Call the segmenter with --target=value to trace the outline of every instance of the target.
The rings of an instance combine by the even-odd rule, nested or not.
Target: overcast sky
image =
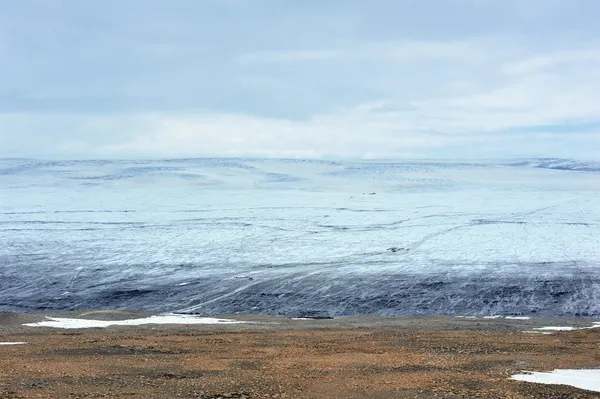
[[[219,156],[326,157],[551,157],[600,158],[600,0],[81,0],[0,0],[0,157],[100,158]]]

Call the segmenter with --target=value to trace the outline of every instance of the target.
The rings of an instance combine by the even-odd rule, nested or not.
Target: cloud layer
[[[600,14],[600,4],[592,0],[528,0],[375,1],[285,2],[270,0],[191,1],[127,0],[120,1],[26,0],[11,3],[0,19],[0,157],[118,157],[239,156],[304,157],[510,157],[547,156],[597,158],[600,145],[600,33],[593,16]]]

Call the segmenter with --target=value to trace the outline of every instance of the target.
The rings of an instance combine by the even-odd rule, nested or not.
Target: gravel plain
[[[314,320],[296,320],[278,317],[225,315],[219,317],[247,321],[251,323],[219,325],[149,325],[80,329],[62,329],[24,326],[23,324],[43,321],[47,316],[81,318],[100,320],[123,320],[149,316],[142,312],[93,311],[83,312],[30,314],[16,313],[0,313],[0,342],[26,342],[26,344],[0,346],[0,398],[307,398],[562,398],[600,398],[600,393],[559,385],[542,385],[510,380],[510,376],[524,370],[543,371],[559,369],[600,368],[600,328],[547,334],[525,333],[544,326],[590,327],[593,319],[495,319],[443,317],[349,318]]]

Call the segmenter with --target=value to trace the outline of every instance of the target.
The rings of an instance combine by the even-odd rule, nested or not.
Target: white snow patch
[[[546,327],[534,328],[534,330],[543,331],[572,331],[584,329],[582,328],[573,327],[567,326],[548,326]]]
[[[534,330],[545,331],[574,331],[588,329],[600,328],[600,322],[594,322],[592,326],[588,327],[583,327],[561,326],[547,326],[538,328],[534,328]]]
[[[26,342],[0,342],[0,345],[19,345],[26,344]]]
[[[160,315],[143,318],[124,320],[118,320],[112,321],[50,317],[46,317],[47,320],[35,323],[26,323],[25,326],[38,327],[48,327],[69,329],[88,328],[102,328],[112,326],[135,326],[147,324],[183,324],[187,325],[198,324],[239,324],[248,322],[226,319],[221,319],[188,315],[168,314],[170,315]]]
[[[495,319],[502,318],[512,320],[530,320],[531,318],[532,317],[522,316],[508,316],[496,315],[493,315],[489,316],[483,316],[482,319]],[[458,318],[473,319],[480,319],[479,317],[475,316],[454,316]]]
[[[177,284],[177,286],[184,286],[189,285],[189,282],[184,282]]]
[[[600,392],[600,369],[595,370],[593,369],[584,370],[555,370],[551,372],[526,372],[526,374],[518,374],[511,377],[514,380],[545,384],[551,384],[568,385],[582,389]]]
[[[531,334],[535,334],[550,335],[554,333],[547,331],[523,331],[523,333]]]

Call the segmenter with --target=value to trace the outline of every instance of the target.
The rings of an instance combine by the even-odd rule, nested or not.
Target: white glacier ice
[[[441,314],[477,316],[499,315],[532,316],[600,316],[600,170],[596,163],[565,160],[481,161],[319,161],[240,159],[197,159],[118,161],[56,161],[0,159],[0,295],[0,310],[56,310],[110,308],[210,314],[263,313],[300,317],[318,315],[412,315]]]

